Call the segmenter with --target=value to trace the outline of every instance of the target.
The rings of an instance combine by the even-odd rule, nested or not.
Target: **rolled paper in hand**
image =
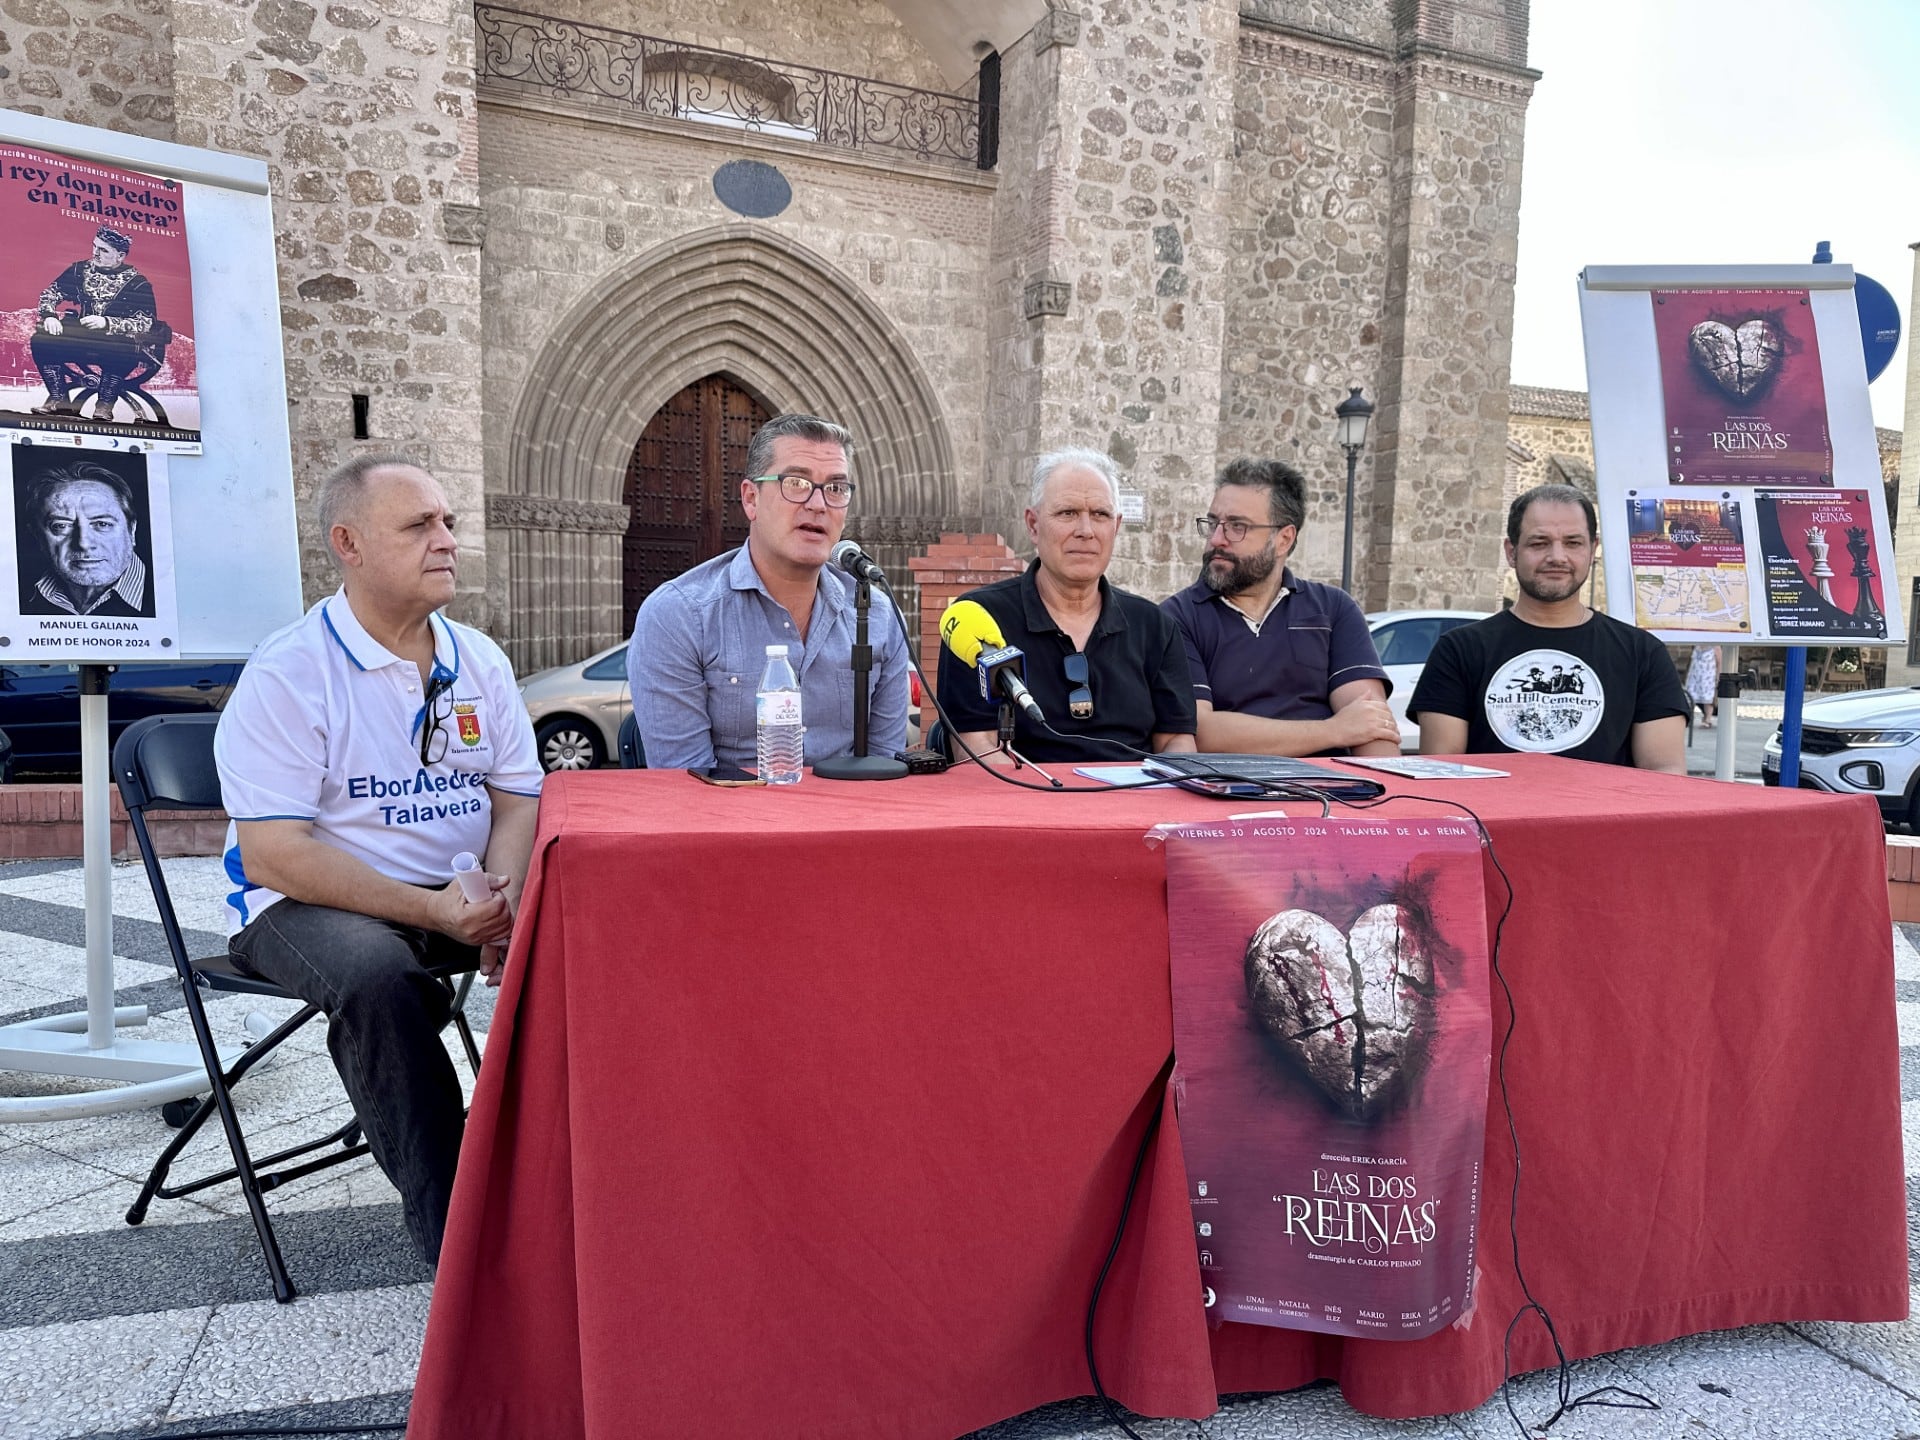
[[[493,892],[489,880],[478,859],[470,852],[461,852],[452,859],[452,871],[467,903],[480,903],[490,898]]]

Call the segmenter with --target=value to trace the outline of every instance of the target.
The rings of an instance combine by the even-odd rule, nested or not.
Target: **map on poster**
[[[1642,627],[1744,633],[1750,629],[1749,594],[1740,501],[1638,498],[1628,499],[1628,533],[1632,559],[1636,623]]]
[[[138,448],[200,453],[200,401],[184,187],[177,182],[36,147],[0,143],[0,427],[106,448]]]

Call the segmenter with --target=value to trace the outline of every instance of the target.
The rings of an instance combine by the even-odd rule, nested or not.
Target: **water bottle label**
[[[785,691],[758,694],[757,699],[757,724],[762,725],[799,725],[802,721],[802,703],[799,692]]]

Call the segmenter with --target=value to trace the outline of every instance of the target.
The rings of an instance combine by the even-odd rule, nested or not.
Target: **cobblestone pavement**
[[[137,1437],[245,1423],[304,1426],[391,1422],[405,1417],[424,1327],[431,1281],[407,1243],[394,1192],[366,1159],[292,1183],[271,1197],[277,1228],[302,1296],[289,1307],[275,1305],[237,1192],[159,1204],[137,1230],[121,1217],[167,1131],[154,1111],[51,1124],[0,1126],[0,1440]],[[1661,1411],[1580,1410],[1553,1427],[1558,1440],[1916,1440],[1920,1435],[1920,1325],[1791,1324],[1718,1333],[1593,1359],[1573,1367],[1575,1393],[1609,1383],[1657,1397]],[[0,864],[0,1023],[75,1007],[81,992],[80,869],[64,861]],[[1491,1440],[1516,1433],[1498,1399],[1470,1414],[1399,1423],[1359,1416],[1328,1386],[1277,1395],[1234,1397],[1208,1421],[1134,1421],[1141,1437],[1231,1440],[1357,1440],[1433,1436]],[[264,1147],[279,1133],[308,1135],[346,1109],[316,1025],[255,1074],[243,1103],[252,1137]],[[150,1038],[185,1038],[189,1032],[138,867],[115,868],[119,1001],[151,1006]],[[1910,1156],[1920,1157],[1920,954],[1899,926],[1895,938],[1904,1117]],[[1002,1422],[972,1440],[1075,1440],[1117,1436],[1089,1402],[1074,1401]],[[172,862],[175,893],[195,944],[214,945],[224,884],[214,860]],[[1552,1376],[1517,1381],[1515,1405],[1536,1422],[1551,1411]],[[224,997],[209,1006],[222,1039],[239,1040],[251,1000]],[[0,1094],[48,1093],[70,1082],[0,1074]],[[486,1031],[492,998],[476,990],[470,1009],[477,1032]],[[211,1126],[188,1155],[220,1156],[221,1143]],[[1915,1160],[1909,1159],[1909,1216],[1916,1210]]]

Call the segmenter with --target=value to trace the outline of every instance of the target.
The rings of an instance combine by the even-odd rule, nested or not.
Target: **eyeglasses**
[[[455,677],[437,667],[428,683],[418,721],[420,727],[419,752],[421,762],[425,767],[437,764],[447,753],[449,739],[443,725],[452,712],[451,691]]]
[[[1083,652],[1075,652],[1064,657],[1063,664],[1066,678],[1075,688],[1070,691],[1068,698],[1069,711],[1073,718],[1083,720],[1091,718],[1093,711],[1093,698],[1089,683],[1089,667],[1087,655]]]
[[[756,484],[777,483],[784,498],[797,505],[807,505],[816,489],[820,494],[829,508],[843,509],[848,507],[855,489],[854,483],[846,480],[815,481],[807,477],[793,474],[750,476],[750,482]]]
[[[1194,525],[1203,538],[1210,538],[1216,528],[1222,530],[1230,543],[1239,543],[1251,530],[1277,530],[1286,526],[1270,524],[1254,524],[1238,518],[1220,518],[1210,514],[1195,518]]]

